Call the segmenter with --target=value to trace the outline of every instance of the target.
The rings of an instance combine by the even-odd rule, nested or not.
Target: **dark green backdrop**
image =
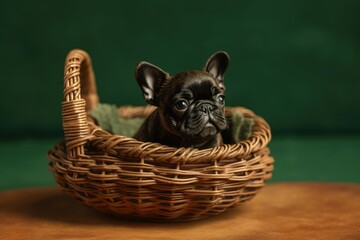
[[[306,156],[311,162],[319,160],[335,163],[340,155],[359,165],[360,158],[358,154],[360,127],[360,1],[323,0],[223,1],[165,1],[159,0],[143,1],[19,1],[1,0],[0,5],[1,36],[0,41],[0,79],[1,83],[0,106],[1,117],[0,122],[1,141],[11,145],[8,139],[62,138],[61,113],[63,65],[66,54],[73,48],[85,49],[92,58],[101,101],[121,105],[143,105],[144,101],[134,79],[134,68],[139,61],[144,60],[151,62],[172,73],[202,68],[206,59],[216,50],[225,50],[231,55],[231,64],[226,75],[227,106],[241,105],[250,108],[267,119],[274,133],[274,150],[280,163],[278,169],[286,168],[281,162],[289,164],[289,160],[280,157],[293,157],[300,164]],[[324,143],[321,139],[334,139],[341,142],[338,136],[351,136],[339,147],[336,141],[328,145],[310,144],[307,136],[321,136],[319,142]],[[300,136],[304,144],[293,145],[283,136]],[[304,153],[310,146],[316,151],[317,146],[323,146],[322,154]],[[7,158],[8,145],[2,145],[2,160]],[[360,181],[358,176],[348,179],[345,175],[339,180]],[[279,180],[303,179],[292,175]],[[335,155],[325,154],[326,150],[333,151],[339,148]],[[19,158],[26,153],[15,147],[19,152]],[[337,178],[325,178],[320,180],[337,180]],[[11,159],[14,165],[19,159]],[[49,148],[55,142],[49,141]]]
[[[251,108],[263,116],[270,122],[275,133],[360,132],[360,106],[360,1],[293,1],[289,0],[263,1],[157,1],[42,1],[1,1],[0,76],[2,85],[0,130],[9,134],[51,134],[60,132],[60,106],[62,90],[63,62],[68,51],[74,48],[81,48],[89,52],[93,60],[99,93],[102,101],[118,104],[144,104],[143,100],[134,78],[134,67],[140,60],[147,60],[172,73],[201,68],[208,56],[217,50],[226,50],[232,58],[226,77],[227,105],[243,105]]]

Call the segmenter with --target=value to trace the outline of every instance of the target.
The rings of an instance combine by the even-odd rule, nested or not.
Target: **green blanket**
[[[106,131],[116,135],[120,135],[128,137],[132,137],[136,132],[144,121],[144,118],[133,118],[129,119],[123,118],[119,115],[119,111],[115,105],[107,104],[99,104],[96,108],[92,110],[91,115],[97,122],[100,127]],[[252,131],[253,123],[253,119],[244,117],[240,112],[234,111],[232,115],[228,119],[230,127],[227,131],[227,135],[231,135],[232,141],[237,142],[246,139],[251,135]]]

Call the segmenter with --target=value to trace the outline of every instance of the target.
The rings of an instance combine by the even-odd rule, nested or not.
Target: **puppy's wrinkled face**
[[[172,134],[184,138],[190,138],[194,140],[204,141],[213,137],[218,133],[226,128],[226,119],[224,113],[224,105],[225,101],[224,90],[218,83],[210,73],[203,71],[190,71],[178,74],[171,77],[166,81],[160,91],[159,98],[166,100],[159,103],[159,107],[162,125]]]
[[[165,130],[168,136],[176,141],[184,142],[188,145],[205,143],[215,138],[218,133],[226,128],[226,122],[224,114],[224,89],[224,75],[229,63],[229,55],[225,52],[219,51],[212,55],[207,61],[203,70],[195,71],[189,71],[174,75],[170,75],[158,67],[146,62],[140,62],[136,68],[136,79],[143,93],[146,102],[152,105],[157,106],[160,119],[159,127]],[[151,131],[156,131],[160,129],[151,129]]]

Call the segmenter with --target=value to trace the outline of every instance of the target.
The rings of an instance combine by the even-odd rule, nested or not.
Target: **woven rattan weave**
[[[271,137],[270,129],[268,125],[263,119],[247,109],[239,107],[226,109],[226,114],[230,114],[234,111],[240,111],[243,115],[254,119],[253,132],[249,139],[235,144],[226,144],[212,148],[201,150],[190,148],[173,148],[156,143],[140,142],[132,138],[112,134],[103,130],[95,124],[89,113],[99,103],[90,56],[82,50],[73,50],[68,55],[65,63],[64,86],[64,100],[62,104],[62,116],[65,141],[55,146],[48,154],[51,161],[49,166],[55,177],[56,181],[66,193],[87,205],[99,210],[125,216],[147,218],[155,220],[174,221],[194,220],[218,214],[228,209],[253,198],[264,185],[265,180],[271,178],[273,167],[273,159],[270,155],[267,146]],[[136,107],[126,106],[119,108],[119,115],[126,118],[145,117],[153,111],[154,107]]]

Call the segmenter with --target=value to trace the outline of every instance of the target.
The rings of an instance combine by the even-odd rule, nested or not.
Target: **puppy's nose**
[[[203,112],[208,114],[213,111],[213,106],[209,104],[203,104],[201,105],[199,110]]]

